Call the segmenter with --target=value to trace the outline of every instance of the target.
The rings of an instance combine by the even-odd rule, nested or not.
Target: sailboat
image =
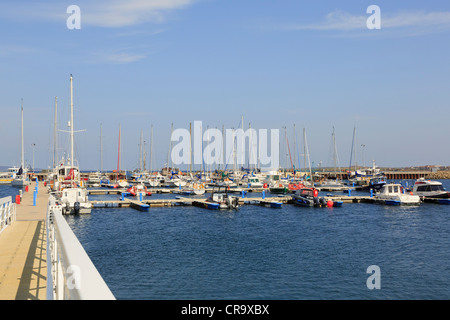
[[[28,177],[27,176],[27,168],[25,168],[24,153],[24,135],[23,131],[24,127],[23,122],[23,100],[22,98],[21,109],[21,165],[15,177],[12,182],[12,186],[19,187],[23,187],[29,185],[30,185],[30,181]]]
[[[74,162],[74,136],[73,99],[73,78],[71,74],[70,79],[71,105],[70,111],[71,117],[68,125],[70,128],[70,146],[71,144],[70,162],[67,160],[62,162],[62,164],[58,168],[59,191],[57,195],[57,202],[63,206],[63,214],[82,214],[91,213],[92,206],[88,199],[87,189],[80,187],[80,178],[79,169]]]
[[[340,189],[344,188],[344,185],[341,180],[341,177],[338,177],[338,175],[341,176],[339,163],[336,144],[335,131],[334,127],[333,126],[332,137],[333,156],[334,174],[334,179],[330,179],[330,177],[329,177],[324,181],[320,184],[320,186],[322,190],[327,189],[327,190]],[[339,166],[339,174],[338,171],[337,166]]]
[[[121,188],[125,188],[129,186],[128,181],[127,183],[126,177],[124,180],[121,176],[120,178],[120,164],[121,144],[121,127],[119,124],[119,132],[118,151],[118,159],[116,175],[116,180],[114,186],[114,188],[120,187]]]

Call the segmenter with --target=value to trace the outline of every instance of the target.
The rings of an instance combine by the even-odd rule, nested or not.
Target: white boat
[[[246,186],[252,188],[262,188],[264,184],[262,183],[258,177],[250,176],[246,176],[242,181],[245,187]]]
[[[435,181],[425,180],[424,178],[420,178],[414,184],[412,193],[422,198],[434,198],[439,199],[446,198],[450,198],[450,192],[446,191],[441,182]]]
[[[183,179],[176,176],[169,177],[167,177],[166,182],[166,186],[171,187],[183,187],[186,185],[186,181]]]
[[[380,190],[380,191],[376,193],[375,198],[377,202],[388,205],[418,205],[422,202],[419,196],[406,193],[404,189],[401,184],[390,183],[384,185]]]
[[[131,195],[139,198],[140,197],[148,196],[152,195],[152,193],[148,191],[146,185],[145,187],[144,183],[137,183],[127,189],[127,193],[128,191]]]
[[[9,173],[0,173],[0,184],[11,184],[14,179],[13,179]]]
[[[75,187],[68,187],[70,188],[65,188],[60,192],[60,196],[56,201],[63,206],[63,214],[86,214],[91,213],[92,208],[92,204],[88,200],[87,190],[85,188]]]
[[[203,195],[205,192],[205,185],[204,183],[200,183],[196,182],[192,184],[192,189],[194,194],[197,195]]]
[[[19,169],[17,173],[12,181],[12,186],[19,187],[23,187],[31,184],[31,183],[27,175],[27,168],[25,167],[24,154],[24,135],[23,131],[24,127],[23,122],[23,100],[22,98],[21,115],[21,166]]]
[[[99,187],[101,182],[101,174],[100,172],[90,173],[87,182],[88,186],[95,187]]]
[[[74,158],[74,137],[73,100],[73,78],[71,74],[70,79],[70,90],[71,98],[70,115],[70,120],[68,124],[70,128],[70,144],[71,148],[70,157],[70,161],[68,158],[66,163],[63,161],[57,169],[57,175],[53,187],[54,189],[58,190],[56,193],[57,203],[63,205],[63,214],[84,214],[91,213],[92,207],[91,203],[88,200],[88,193],[86,188],[80,186],[81,182],[80,179],[79,168],[75,165]]]
[[[210,196],[208,197],[207,202],[217,205],[219,209],[238,209],[240,206],[239,202],[239,198],[235,196],[230,196],[227,191],[227,188],[222,187],[217,188],[217,192],[214,188]],[[223,190],[224,191],[219,190],[222,188]]]
[[[161,176],[150,176],[150,177],[147,181],[150,187],[158,187],[160,185],[161,181],[164,181],[164,178]]]

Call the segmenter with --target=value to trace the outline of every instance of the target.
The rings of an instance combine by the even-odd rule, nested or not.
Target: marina
[[[57,6],[32,2],[3,4],[1,28],[6,31],[0,45],[1,86],[0,219],[0,300],[139,300],[156,301],[149,309],[168,318],[203,315],[228,318],[263,313],[272,318],[288,318],[303,309],[278,308],[277,301],[326,300],[449,300],[450,231],[450,151],[446,132],[449,116],[447,28],[450,15],[443,3],[393,2],[362,6],[354,3],[286,1],[281,7],[274,2],[243,2],[179,0],[137,1],[113,0]]]

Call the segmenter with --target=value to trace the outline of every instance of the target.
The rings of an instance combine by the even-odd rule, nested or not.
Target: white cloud
[[[394,14],[388,13],[383,11],[381,7],[381,28],[385,29],[404,28],[409,27],[414,28],[417,32],[417,28],[421,28],[425,31],[431,32],[445,28],[450,28],[450,12],[405,12]],[[316,30],[320,31],[333,30],[340,31],[367,30],[366,21],[371,16],[370,14],[362,15],[355,15],[345,12],[337,10],[326,15],[325,20],[319,23],[311,24],[294,24],[281,26],[279,29],[290,30]]]
[[[76,5],[80,7],[81,15],[81,26],[88,26],[111,27],[115,28],[131,26],[148,22],[157,23],[161,23],[167,20],[170,13],[175,10],[182,9],[200,0],[98,0],[94,1],[82,0],[77,0]],[[0,4],[0,15],[5,18],[22,20],[57,21],[64,22],[70,16],[66,12],[67,7],[59,3],[53,3],[39,4],[34,2],[22,3],[18,4]]]
[[[136,62],[145,58],[146,56],[147,55],[139,54],[122,53],[119,53],[115,54],[111,54],[104,56],[104,58],[105,62],[121,64],[125,63],[129,63]]]

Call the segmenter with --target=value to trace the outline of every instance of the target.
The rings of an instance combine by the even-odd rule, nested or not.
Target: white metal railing
[[[62,206],[57,204],[54,197],[50,195],[47,213],[47,300],[115,300],[115,298],[70,227],[62,214]]]
[[[11,225],[12,222],[16,220],[16,204],[12,202],[12,198],[10,195],[9,197],[5,197],[0,199],[0,234],[7,226]]]

